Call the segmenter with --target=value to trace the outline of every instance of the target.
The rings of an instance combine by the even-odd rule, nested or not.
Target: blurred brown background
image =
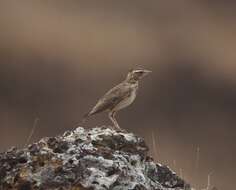
[[[94,104],[100,96],[111,87],[123,80],[129,69],[139,66],[152,70],[154,72],[142,82],[138,98],[132,106],[120,112],[118,119],[122,127],[145,137],[156,159],[162,163],[167,164],[194,185],[202,188],[206,186],[208,173],[213,172],[211,182],[221,190],[235,189],[236,150],[235,146],[236,128],[236,23],[236,1],[186,0],[173,1],[167,0],[129,1],[125,0],[115,1],[81,1],[77,0],[65,1],[60,0],[42,1],[22,1],[2,0],[0,4],[0,150],[4,151],[11,146],[23,146],[32,127],[35,118],[39,116],[40,122],[31,141],[39,140],[42,136],[53,136],[71,128]],[[99,126],[110,123],[106,115],[97,115],[84,125],[88,127]],[[157,150],[153,149],[151,134],[155,134]],[[197,147],[200,147],[199,163],[196,163]]]

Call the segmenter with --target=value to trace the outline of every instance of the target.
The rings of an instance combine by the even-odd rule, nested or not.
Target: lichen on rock
[[[62,136],[44,138],[38,142],[30,145],[24,149],[13,148],[0,154],[0,190],[14,189],[25,190],[31,190],[35,189],[40,190],[46,189],[53,190],[133,190],[172,190],[191,189],[188,185],[166,166],[155,163],[152,158],[148,156],[148,148],[145,143],[144,139],[137,136],[132,133],[120,132],[107,128],[100,128],[86,129],[79,127],[73,131],[66,131]]]

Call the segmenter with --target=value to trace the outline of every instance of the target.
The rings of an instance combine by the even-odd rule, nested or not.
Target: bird
[[[151,72],[150,70],[142,69],[133,69],[128,72],[127,76],[124,81],[114,87],[108,91],[105,95],[101,97],[95,105],[88,113],[84,115],[83,120],[84,121],[86,121],[88,117],[89,117],[96,114],[104,112],[108,112],[109,119],[111,120],[114,126],[117,130],[122,130],[122,129],[119,125],[115,117],[116,113],[120,110],[124,108],[125,108],[133,103],[136,97],[138,88],[139,88],[139,81],[142,79]]]

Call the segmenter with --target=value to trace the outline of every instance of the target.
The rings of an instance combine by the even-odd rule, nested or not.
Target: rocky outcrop
[[[108,128],[94,128],[89,130],[79,127],[73,131],[66,131],[63,135],[55,137],[44,138],[38,142],[30,145],[24,149],[13,148],[5,152],[0,154],[0,190],[14,189],[25,190],[38,189],[42,190],[46,189],[53,190],[137,190],[172,190],[191,189],[188,185],[166,166],[156,163],[148,155],[148,148],[143,139],[131,133],[114,131]]]

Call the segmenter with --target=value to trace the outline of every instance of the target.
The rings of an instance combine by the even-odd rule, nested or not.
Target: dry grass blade
[[[155,137],[154,131],[151,135],[152,137],[152,144],[153,150],[154,158],[157,159],[157,149]]]
[[[35,131],[37,125],[39,121],[39,118],[36,118],[34,121],[34,123],[31,131],[24,146],[24,148],[28,145]]]

